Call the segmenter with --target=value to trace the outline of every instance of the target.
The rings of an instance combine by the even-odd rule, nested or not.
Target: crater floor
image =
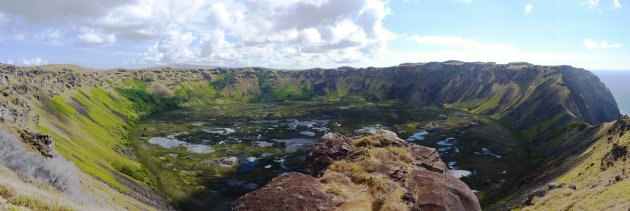
[[[487,118],[456,110],[433,107],[408,106],[394,103],[342,102],[292,102],[288,103],[249,104],[224,104],[189,108],[156,114],[146,119],[131,130],[130,136],[138,157],[157,177],[157,187],[183,209],[192,210],[201,208],[217,210],[229,210],[233,201],[246,193],[261,187],[280,174],[293,171],[299,171],[312,143],[327,132],[335,132],[350,136],[370,133],[380,128],[395,131],[399,137],[421,145],[436,148],[454,176],[458,177],[474,190],[482,203],[491,203],[500,195],[513,189],[523,174],[529,168],[527,147],[524,142],[514,137],[509,129]]]

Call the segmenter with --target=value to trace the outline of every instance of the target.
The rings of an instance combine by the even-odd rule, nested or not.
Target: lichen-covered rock
[[[311,175],[316,176],[321,176],[326,168],[335,161],[343,159],[348,158],[354,150],[354,146],[351,139],[336,133],[328,133],[321,137],[319,141],[312,146],[312,149],[304,164],[305,168],[305,172]]]
[[[306,162],[304,171],[314,175],[310,176],[297,173],[286,174],[278,177],[261,189],[250,193],[238,199],[234,206],[234,210],[481,210],[480,205],[475,195],[467,185],[455,177],[451,175],[447,167],[434,149],[408,143],[400,139],[391,131],[379,130],[372,134],[351,139],[338,134],[330,133],[321,138],[314,146]]]

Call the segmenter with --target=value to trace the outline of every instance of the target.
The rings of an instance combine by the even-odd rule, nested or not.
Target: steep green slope
[[[127,138],[128,129],[136,122],[142,113],[134,109],[133,102],[111,90],[107,91],[101,88],[90,88],[86,87],[67,92],[62,95],[51,98],[49,103],[43,104],[43,111],[39,113],[39,130],[43,133],[53,136],[55,149],[65,158],[73,163],[84,172],[101,181],[124,195],[107,194],[114,198],[113,202],[122,207],[135,207],[132,209],[146,209],[146,205],[160,209],[165,209],[169,207],[168,202],[155,190],[149,187],[156,184],[154,176],[136,160],[130,149],[131,144]]]
[[[52,98],[47,112],[40,115],[40,131],[53,136],[57,150],[67,159],[73,162],[84,171],[94,175],[111,185],[116,187],[123,191],[128,191],[128,188],[117,182],[111,171],[115,166],[118,170],[129,169],[133,172],[140,171],[140,164],[125,156],[125,151],[129,143],[126,142],[126,129],[138,119],[138,115],[132,108],[132,102],[123,97],[116,97],[100,88],[83,88]],[[151,180],[146,178],[147,183]],[[145,178],[137,177],[141,180]]]

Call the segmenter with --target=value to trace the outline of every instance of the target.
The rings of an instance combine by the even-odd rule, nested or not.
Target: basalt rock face
[[[565,67],[562,69],[563,73],[563,78],[570,93],[570,97],[567,104],[569,107],[569,111],[578,119],[589,123],[596,124],[613,121],[619,116],[618,106],[616,103],[607,87],[601,82],[597,76],[590,72],[584,70],[574,69],[569,67]]]
[[[481,210],[478,200],[468,186],[450,174],[447,167],[434,149],[407,143],[399,138],[391,131],[379,130],[374,134],[350,139],[338,134],[327,133],[313,148],[307,159],[304,170],[313,176],[296,173],[289,173],[278,177],[262,188],[247,194],[235,201],[234,210]]]

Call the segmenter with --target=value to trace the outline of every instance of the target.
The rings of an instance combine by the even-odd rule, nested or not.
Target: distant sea
[[[630,70],[626,71],[593,71],[600,79],[610,90],[615,98],[620,109],[621,113],[630,114]]]

